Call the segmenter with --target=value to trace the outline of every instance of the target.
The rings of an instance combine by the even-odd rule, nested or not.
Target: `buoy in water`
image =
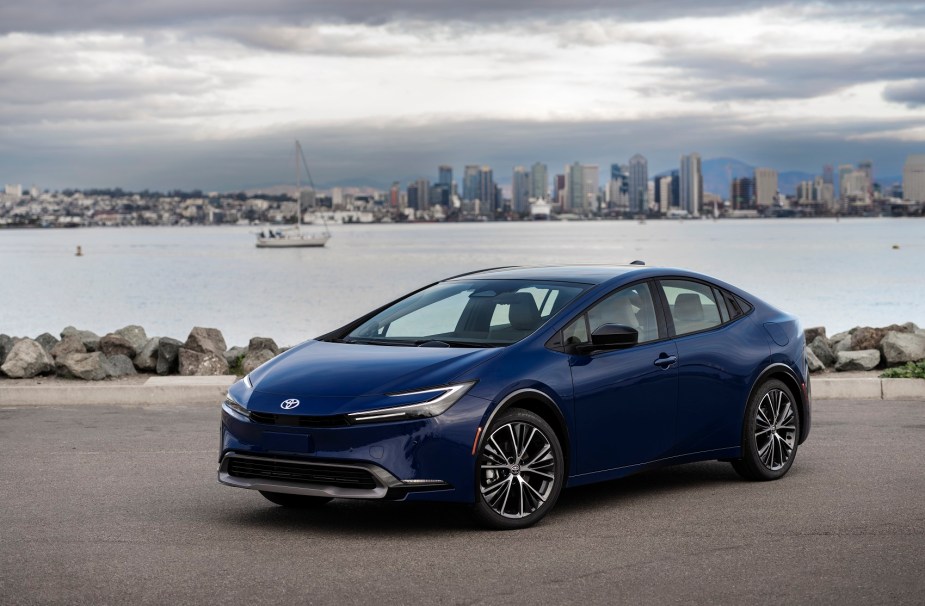
[[[901,247],[897,244],[893,244],[895,245],[892,245],[892,249],[895,250],[901,249],[899,248]]]
[[[75,257],[76,256],[83,256],[82,249],[82,248],[79,244],[76,249]]]

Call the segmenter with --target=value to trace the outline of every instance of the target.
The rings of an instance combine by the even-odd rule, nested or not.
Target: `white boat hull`
[[[289,236],[269,238],[264,238],[258,237],[256,244],[257,248],[280,248],[303,247],[324,247],[330,236],[326,235],[316,235],[312,236]]]

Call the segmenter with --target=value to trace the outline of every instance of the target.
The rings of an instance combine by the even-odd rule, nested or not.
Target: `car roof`
[[[543,280],[589,284],[600,284],[630,273],[641,272],[654,268],[641,265],[569,265],[565,266],[526,266],[506,267],[481,270],[453,277],[448,279],[510,279]]]

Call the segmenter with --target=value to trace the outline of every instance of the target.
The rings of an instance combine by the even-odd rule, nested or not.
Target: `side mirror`
[[[638,343],[638,331],[631,327],[625,325],[613,324],[604,324],[597,328],[592,334],[590,343],[577,346],[578,353],[590,353],[594,351],[622,349],[633,347]]]

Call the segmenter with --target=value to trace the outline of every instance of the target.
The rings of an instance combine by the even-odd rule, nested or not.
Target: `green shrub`
[[[884,371],[881,376],[884,378],[918,378],[925,379],[925,360],[917,362],[908,362],[906,365],[898,367],[890,368]]]

